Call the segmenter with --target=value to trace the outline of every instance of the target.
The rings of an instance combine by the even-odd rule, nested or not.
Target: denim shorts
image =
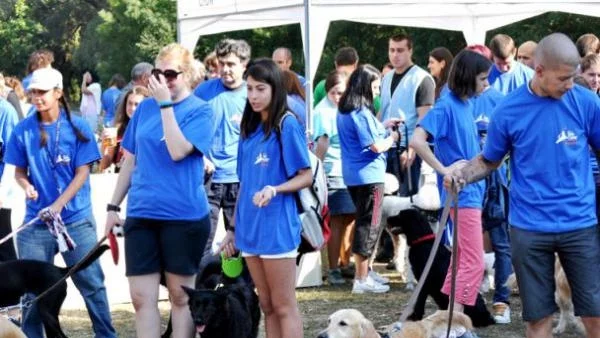
[[[198,272],[202,256],[210,230],[210,219],[208,215],[201,220],[162,220],[128,217],[124,223],[126,271],[126,276],[138,276],[161,272],[163,270],[167,272],[179,275],[192,275]]]
[[[600,230],[597,225],[564,233],[538,233],[511,227],[512,260],[517,279],[523,310],[523,321],[536,321],[551,315],[558,310],[554,299],[555,283],[554,275],[555,251],[559,257],[572,290],[572,297],[575,315],[585,317],[600,317]]]
[[[329,211],[331,216],[335,216],[351,214],[355,214],[356,210],[350,194],[347,188],[343,183],[343,177],[327,177],[328,185],[328,203]]]

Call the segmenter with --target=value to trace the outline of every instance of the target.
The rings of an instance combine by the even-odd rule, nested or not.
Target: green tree
[[[108,0],[108,7],[100,11],[98,20],[92,21],[83,33],[81,45],[75,57],[78,67],[87,68],[94,66],[105,85],[113,74],[119,73],[128,78],[133,65],[141,61],[152,62],[161,47],[176,40],[176,2],[171,0]]]
[[[6,2],[0,10],[0,20],[2,23],[0,26],[0,69],[4,72],[10,75],[22,76],[24,74],[30,52],[38,48],[40,44],[37,37],[45,32],[43,26],[32,18],[31,9],[27,4],[25,0],[17,0],[9,7]]]

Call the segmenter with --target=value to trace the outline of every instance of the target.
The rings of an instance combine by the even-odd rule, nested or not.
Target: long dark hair
[[[291,71],[287,70],[283,72],[283,76],[284,84],[286,88],[288,94],[295,94],[301,97],[304,102],[305,98],[305,91],[300,82],[297,75]]]
[[[265,135],[265,139],[269,137],[274,128],[278,128],[280,120],[288,109],[287,104],[287,92],[284,86],[282,72],[274,62],[268,58],[258,58],[250,62],[244,75],[244,79],[251,77],[256,81],[265,83],[270,85],[272,92],[271,101],[268,107],[268,116],[267,120],[263,122],[263,130]],[[243,139],[247,138],[251,133],[253,133],[261,122],[260,114],[255,112],[247,99],[246,105],[244,110],[240,128],[240,134]]]
[[[478,75],[485,72],[488,72],[491,66],[491,61],[487,59],[481,54],[468,50],[463,50],[455,57],[450,70],[448,82],[449,89],[457,96],[461,98],[474,96],[476,93],[476,80]]]
[[[445,65],[441,71],[440,77],[435,79],[436,82],[435,97],[438,98],[443,87],[447,82],[449,71],[453,60],[453,56],[451,52],[447,48],[443,47],[437,47],[432,50],[428,55],[433,58],[438,62],[444,61]]]
[[[130,118],[127,113],[126,110],[128,98],[132,95],[141,95],[145,97],[149,97],[149,92],[147,88],[142,86],[134,86],[126,92],[121,101],[120,101],[115,113],[115,123],[114,123],[117,128],[117,137],[122,137],[128,125]]]
[[[77,138],[79,141],[88,142],[91,140],[85,136],[81,130],[76,127],[72,121],[71,117],[71,113],[67,102],[64,96],[65,95],[61,95],[60,100],[60,105],[64,108],[66,115],[68,121],[75,133]],[[46,131],[43,127],[41,120],[41,113],[36,110],[36,115],[38,123],[39,133],[40,131],[40,147],[46,147],[48,140],[48,135]]]
[[[358,67],[350,76],[347,88],[340,100],[338,108],[341,114],[346,114],[362,107],[366,107],[372,111],[370,112],[375,112],[373,104],[373,94],[371,85],[374,80],[380,79],[381,75],[378,69],[371,65],[367,64]]]

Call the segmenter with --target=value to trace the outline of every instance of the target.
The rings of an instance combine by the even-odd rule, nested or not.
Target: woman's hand
[[[217,254],[224,252],[226,257],[229,257],[234,256],[237,250],[235,247],[235,234],[232,230],[228,230],[223,240],[219,246],[217,250]]]
[[[163,101],[167,101],[171,100],[171,94],[167,85],[166,80],[162,74],[159,74],[159,79],[152,75],[149,79],[149,83],[148,88],[152,97],[158,102]]]
[[[25,190],[25,194],[27,199],[32,200],[37,200],[39,195],[37,191],[33,185],[29,185]]]
[[[383,124],[386,129],[396,127],[403,121],[399,118],[391,118],[383,122]]]
[[[276,191],[274,187],[266,185],[261,191],[255,193],[253,197],[253,202],[256,206],[260,208],[268,205],[273,197],[275,197],[276,193]]]
[[[114,226],[122,226],[124,222],[124,220],[120,218],[118,213],[114,211],[109,211],[107,214],[106,218],[105,229],[105,235],[109,236],[107,235],[112,231]]]

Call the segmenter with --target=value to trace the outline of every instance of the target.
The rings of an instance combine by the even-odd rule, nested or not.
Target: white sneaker
[[[352,289],[352,293],[357,294],[362,294],[366,292],[375,293],[384,293],[390,290],[388,285],[381,284],[372,279],[369,275],[364,281],[358,280],[354,280],[353,288]]]
[[[380,275],[376,272],[374,270],[370,269],[368,273],[368,276],[372,278],[375,281],[380,284],[388,284],[389,282],[389,278],[384,277]]]
[[[499,324],[507,324],[511,323],[510,308],[508,304],[501,302],[496,302],[498,303],[494,303],[492,307],[493,311],[493,315],[496,323]]]

